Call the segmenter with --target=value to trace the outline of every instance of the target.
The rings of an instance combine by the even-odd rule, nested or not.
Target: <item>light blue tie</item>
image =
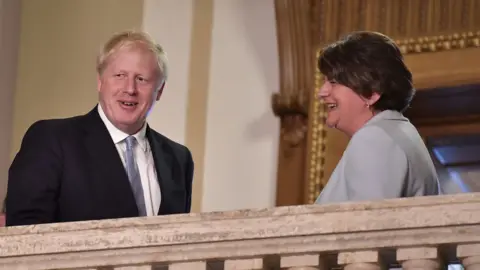
[[[134,195],[139,212],[139,216],[146,216],[146,210],[143,189],[140,176],[134,154],[134,148],[136,141],[135,137],[130,136],[125,139],[126,143],[126,159],[125,157],[126,164],[126,168],[131,187]]]

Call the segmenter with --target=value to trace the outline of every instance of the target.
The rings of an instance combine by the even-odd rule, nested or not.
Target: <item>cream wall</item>
[[[17,70],[17,59],[19,39],[20,7],[20,2],[17,0],[0,0],[0,90],[2,98],[0,100],[0,122],[2,126],[0,130],[0,207],[2,204],[2,200],[5,193],[8,174],[8,167],[10,162],[11,131],[13,119],[13,96],[15,91],[15,87]]]
[[[1,183],[0,198],[4,198],[6,183],[6,177],[9,164],[19,148],[23,136],[26,130],[33,122],[43,118],[62,117],[85,113],[94,106],[97,99],[94,67],[96,54],[100,48],[101,43],[113,32],[128,28],[141,28],[143,12],[143,1],[135,0],[40,0],[2,0],[2,3],[9,2],[20,6],[18,21],[9,29],[14,32],[15,26],[21,30],[15,34],[19,35],[18,58],[18,67],[11,65],[18,75],[13,83],[10,94],[14,98],[1,101],[10,104],[11,114],[5,113],[12,118],[10,123],[2,118],[2,139],[7,136],[11,138],[8,149],[0,147],[0,154],[9,161],[0,163],[2,174],[0,178]],[[7,84],[3,83],[2,92],[7,98],[9,93],[4,93]],[[2,10],[2,22],[6,19]],[[2,106],[2,110],[6,111],[10,108]]]
[[[194,200],[196,208],[202,211],[208,211],[275,206],[277,148],[279,133],[279,126],[270,109],[270,97],[273,92],[278,90],[278,60],[273,0],[145,0],[143,28],[148,31],[163,44],[169,56],[172,76],[167,84],[165,94],[151,116],[149,122],[156,128],[182,142],[186,143],[192,150],[196,165],[195,185],[198,196]],[[171,27],[172,20],[176,22],[175,27]],[[199,127],[197,122],[201,122],[203,126]],[[196,76],[199,72],[203,76]]]
[[[22,0],[21,25],[17,85],[14,99],[13,136],[12,155],[17,152],[22,138],[26,130],[34,121],[44,118],[65,117],[88,112],[95,104],[97,97],[95,75],[95,57],[103,41],[113,32],[128,28],[140,28],[143,14],[143,1],[121,0],[76,0],[72,1],[56,0],[44,0],[40,1]]]
[[[274,206],[276,187],[276,169],[279,128],[277,119],[273,116],[270,105],[270,98],[273,92],[279,89],[277,46],[273,0],[217,0],[214,4],[213,20],[212,51],[210,71],[210,84],[208,96],[204,185],[202,209],[207,211]]]
[[[185,143],[186,120],[188,91],[188,75],[190,58],[192,18],[192,14],[193,0],[144,0],[143,13],[142,28],[153,36],[157,42],[161,44],[167,53],[169,61],[169,77],[160,101],[153,110],[149,118],[150,125],[167,136],[173,138],[180,143]],[[177,22],[174,27],[172,27],[173,22]]]
[[[151,33],[155,39],[165,47],[170,61],[170,76],[162,98],[150,115],[149,122],[151,126],[175,140],[188,146],[193,152],[196,167],[193,200],[193,211],[206,211],[273,206],[275,195],[276,154],[279,126],[270,109],[270,94],[278,89],[277,59],[273,0],[68,0],[45,0],[39,1],[23,0],[18,76],[13,109],[11,156],[18,151],[22,136],[30,124],[41,118],[61,117],[85,113],[96,103],[94,57],[102,41],[112,32],[130,28],[142,28]]]

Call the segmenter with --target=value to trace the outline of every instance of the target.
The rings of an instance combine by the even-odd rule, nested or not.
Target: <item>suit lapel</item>
[[[87,161],[92,172],[91,185],[94,198],[103,208],[108,210],[113,217],[132,216],[138,216],[138,211],[133,194],[130,187],[127,175],[120,157],[113,141],[99,115],[96,106],[85,118],[85,123],[86,135],[84,139],[85,147],[88,155]]]
[[[157,215],[162,215],[171,213],[174,207],[170,204],[174,201],[172,191],[174,188],[174,184],[172,172],[172,160],[165,152],[163,148],[163,143],[159,139],[155,137],[152,130],[148,126],[146,135],[152,150],[153,160],[154,158],[156,172],[160,187],[161,193],[161,202],[159,210]]]

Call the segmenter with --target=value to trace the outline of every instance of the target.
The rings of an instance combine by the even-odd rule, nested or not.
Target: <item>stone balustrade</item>
[[[348,203],[317,206],[312,205],[253,210],[232,211],[144,218],[138,218],[0,228],[0,269],[90,269],[133,270],[170,269],[174,270],[193,269],[329,269],[342,268],[347,270],[358,269],[386,269],[390,267],[401,267],[405,269],[443,269],[447,263],[462,263],[467,270],[480,269],[480,193],[458,195],[389,200],[376,202]]]

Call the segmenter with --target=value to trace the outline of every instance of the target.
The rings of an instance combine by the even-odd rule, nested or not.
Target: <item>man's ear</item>
[[[159,89],[157,95],[156,100],[157,102],[160,98],[163,92],[163,90],[165,86],[165,81],[163,81],[162,84]]]
[[[100,91],[102,83],[101,80],[101,75],[97,73],[97,91]]]

